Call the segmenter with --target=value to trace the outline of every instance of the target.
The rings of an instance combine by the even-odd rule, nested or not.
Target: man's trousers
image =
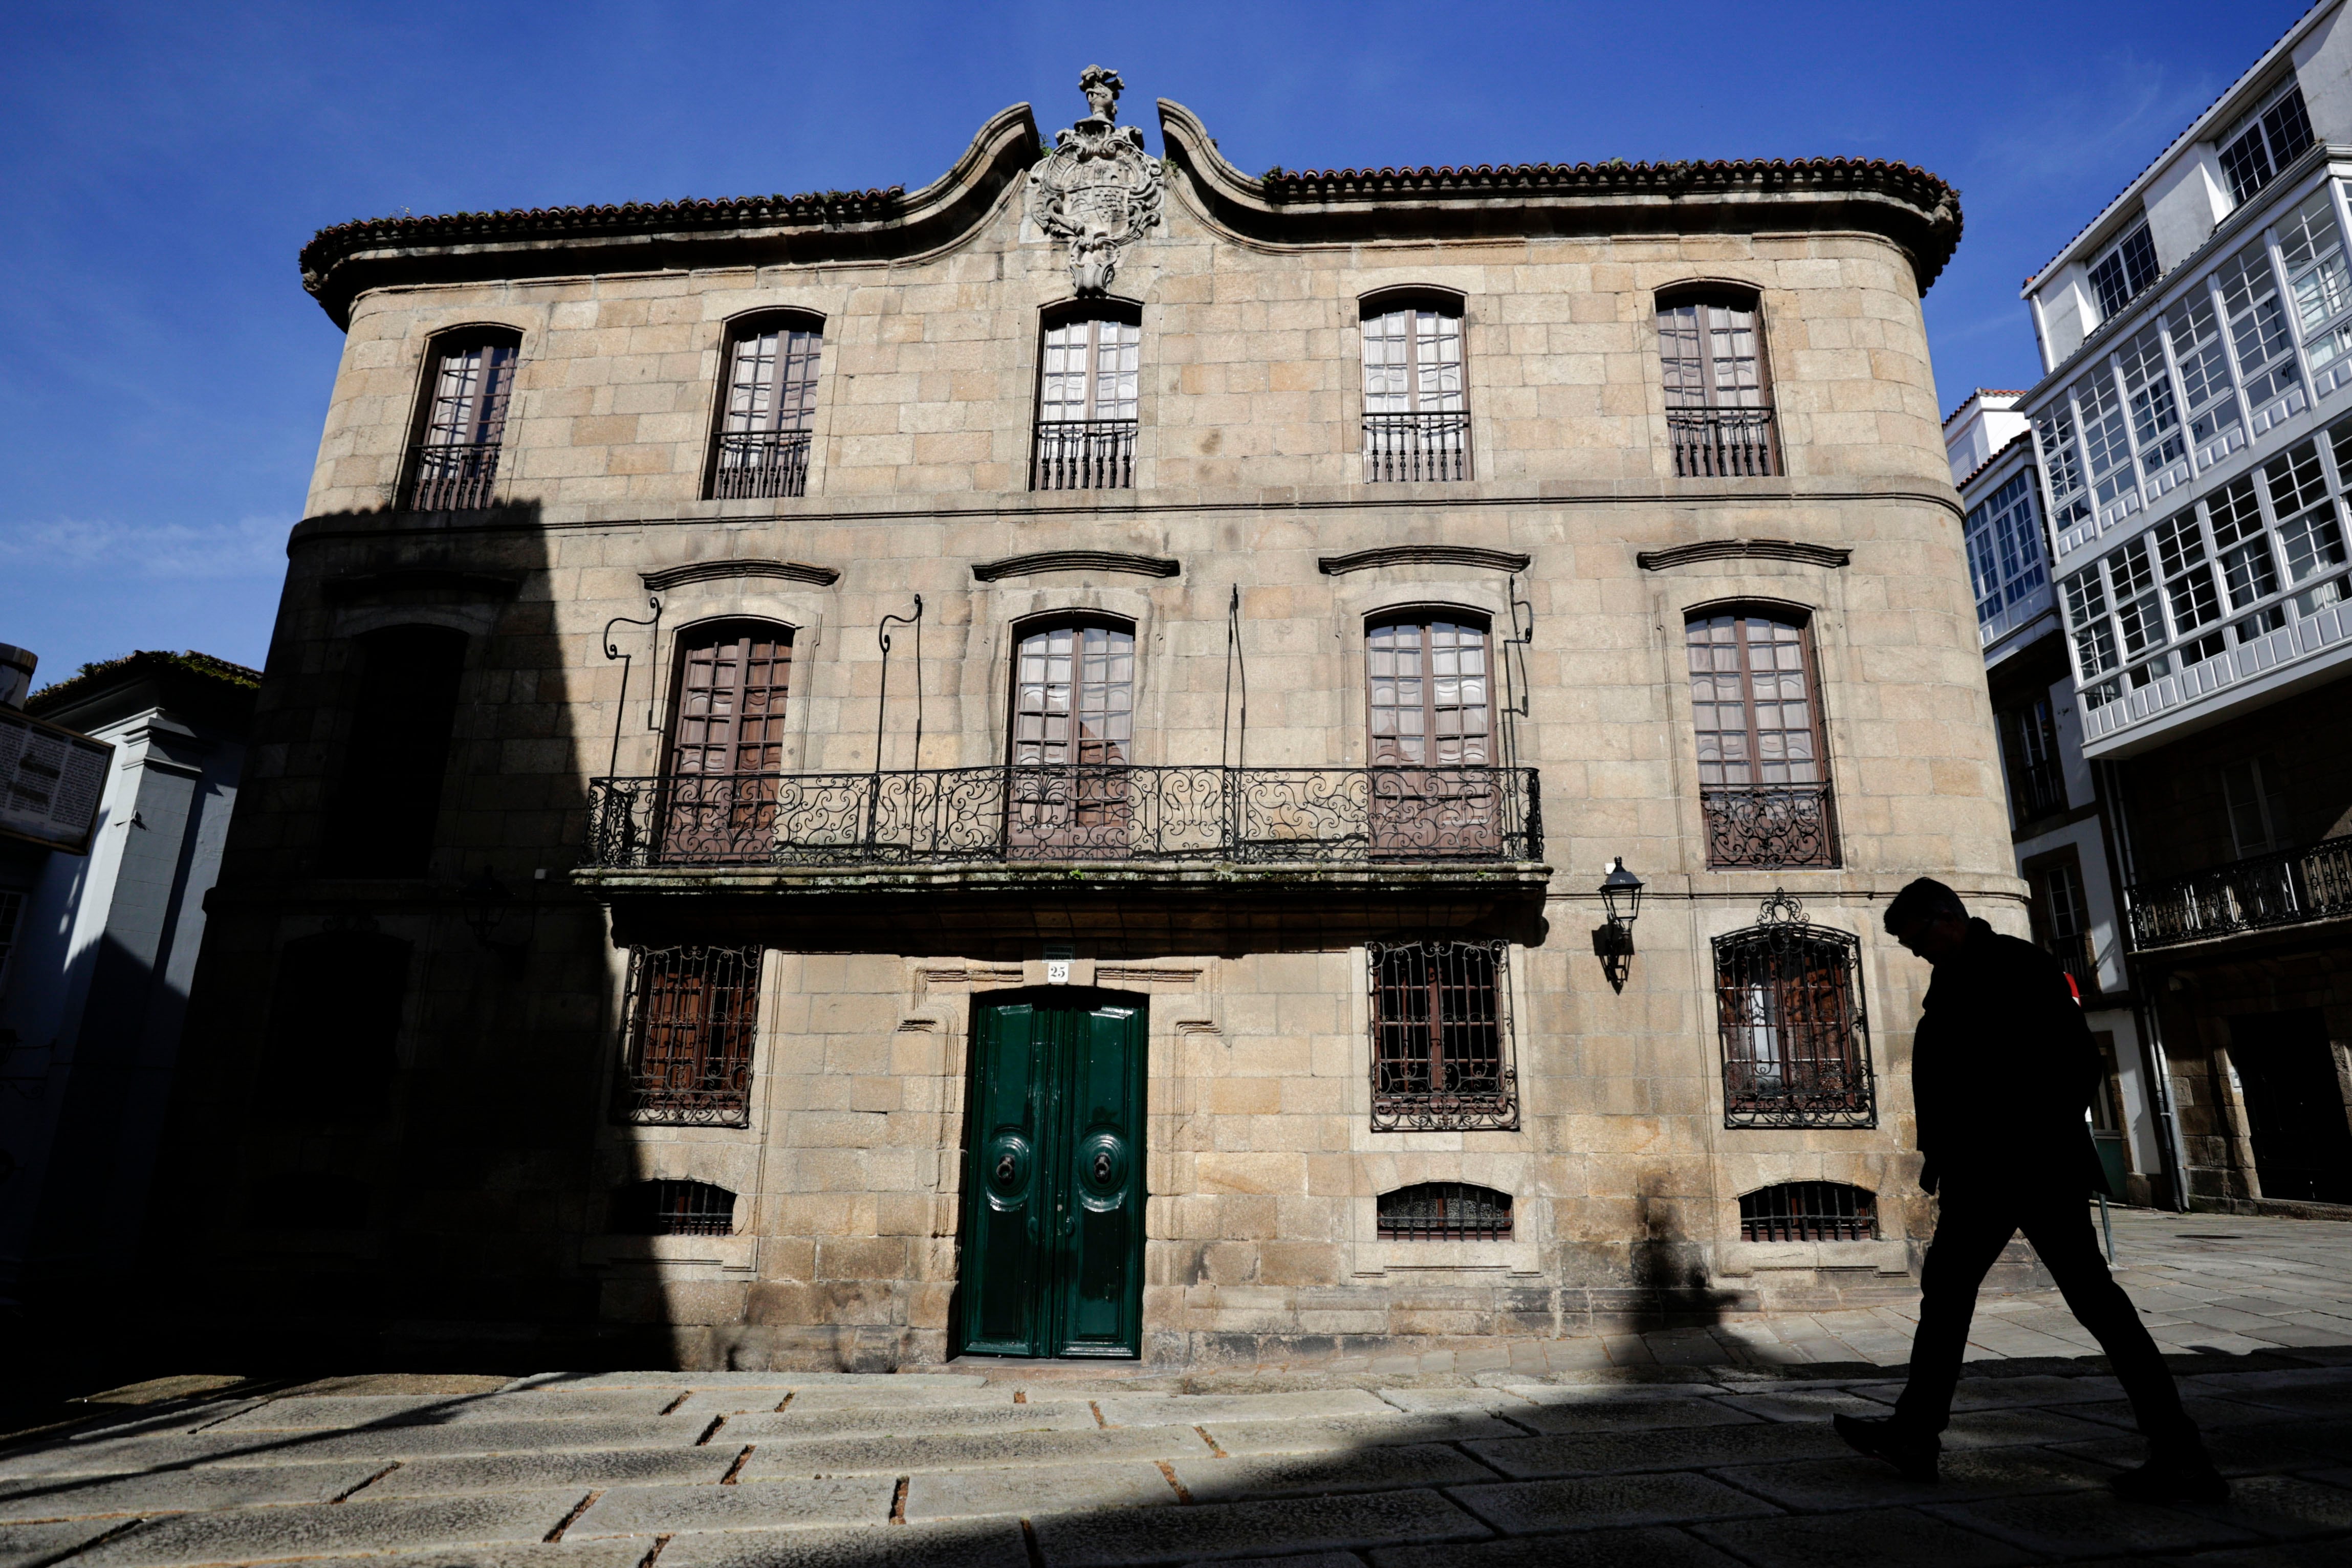
[[[2084,1196],[2063,1182],[2010,1184],[1948,1179],[1943,1184],[1941,1213],[1923,1268],[1923,1300],[1906,1385],[1896,1405],[1896,1420],[1921,1433],[1939,1433],[1947,1426],[1979,1286],[2013,1233],[2021,1229],[2077,1319],[2097,1339],[2132,1405],[2140,1428],[2156,1449],[2200,1449],[2199,1436],[2181,1406],[2173,1379],[2130,1299],[2106,1270]]]

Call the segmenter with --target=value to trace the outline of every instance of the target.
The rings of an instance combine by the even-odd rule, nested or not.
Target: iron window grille
[[[621,1119],[628,1123],[747,1126],[761,949],[681,946],[632,951],[625,1020]]]
[[[1833,868],[1839,864],[1837,830],[1811,649],[1804,625],[1757,610],[1693,615],[1685,626],[1708,865],[1714,868]]]
[[[612,1199],[608,1229],[612,1234],[650,1236],[677,1235],[721,1236],[734,1234],[733,1215],[738,1194],[714,1184],[688,1180],[656,1179],[631,1184],[617,1190]]]
[[[1667,424],[1677,477],[1769,477],[1781,471],[1773,439],[1773,411],[1756,301],[1686,298],[1661,304],[1656,313]]]
[[[1879,1239],[1875,1194],[1850,1184],[1825,1181],[1804,1181],[1780,1184],[1743,1194],[1740,1199],[1741,1240],[1754,1242],[1819,1241],[1864,1241]]]
[[[736,337],[731,346],[723,422],[715,438],[710,493],[714,499],[796,498],[805,493],[814,403],[823,347],[822,330],[810,322],[775,322]]]
[[[1366,482],[1458,481],[1471,479],[1461,315],[1457,310],[1425,306],[1401,308],[1363,317],[1361,326],[1364,387],[1363,416]]]
[[[1377,1131],[1515,1130],[1519,1121],[1507,994],[1507,943],[1458,941],[1369,944],[1373,1129]]]
[[[1726,1127],[1875,1127],[1874,1095],[1859,960],[1859,937],[1807,922],[1799,901],[1779,889],[1763,905],[1756,926],[1713,939],[1723,1068]]]
[[[520,348],[511,342],[489,342],[444,347],[440,353],[423,435],[414,459],[410,505],[416,510],[475,510],[491,506]]]
[[[1376,1203],[1378,1237],[1382,1239],[1509,1240],[1513,1235],[1513,1199],[1508,1194],[1472,1184],[1457,1183],[1423,1183],[1379,1194]]]

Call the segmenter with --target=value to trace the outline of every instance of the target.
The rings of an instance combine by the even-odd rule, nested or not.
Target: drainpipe
[[[2144,1069],[2151,1082],[2160,1131],[2160,1152],[2167,1164],[2168,1185],[2175,1212],[2189,1213],[2186,1152],[2176,1111],[2156,995],[2162,975],[2138,955],[2131,939],[2130,889],[2137,885],[2137,871],[2126,813],[2115,763],[2100,761],[2092,763],[2099,797],[2107,809],[2101,814],[2109,826],[2120,879],[2117,902],[2126,961],[2136,981],[2134,1011],[2141,1042]]]

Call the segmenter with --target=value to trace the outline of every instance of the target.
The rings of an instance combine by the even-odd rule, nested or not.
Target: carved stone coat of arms
[[[1117,100],[1124,86],[1116,71],[1090,65],[1080,79],[1092,112],[1057,134],[1055,149],[1030,171],[1027,195],[1028,215],[1047,236],[1065,241],[1075,289],[1083,297],[1107,292],[1123,248],[1160,223],[1165,178],[1160,161],[1147,155],[1139,129],[1116,125]]]

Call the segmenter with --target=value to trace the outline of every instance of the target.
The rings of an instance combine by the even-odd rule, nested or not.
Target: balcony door
[[[764,622],[728,621],[690,628],[679,638],[664,787],[661,836],[666,862],[728,863],[764,859],[775,842],[777,788],[784,756],[784,728],[793,637],[791,628]]]
[[[1381,857],[1444,858],[1455,854],[1491,855],[1500,847],[1501,816],[1496,796],[1487,626],[1460,616],[1412,616],[1374,624],[1368,631],[1370,763],[1368,816],[1371,852]]]
[[[1132,810],[1129,774],[1134,708],[1134,635],[1131,627],[1072,622],[1033,627],[1021,634],[1015,654],[1010,785],[1007,803],[1007,852],[1013,858],[1055,858],[1081,852],[1088,860],[1123,857],[1129,847]]]
[[[1145,1197],[1146,1011],[1142,1001],[1097,993],[1067,992],[1044,999],[1004,1002],[980,1007],[974,1019],[962,1241],[960,1337],[965,1352],[1021,1356],[1134,1357],[1139,1355]]]
[[[1684,297],[1659,304],[1656,315],[1665,407],[1677,475],[1686,477],[1768,477],[1779,471],[1771,433],[1772,409],[1767,365],[1754,297]]]

